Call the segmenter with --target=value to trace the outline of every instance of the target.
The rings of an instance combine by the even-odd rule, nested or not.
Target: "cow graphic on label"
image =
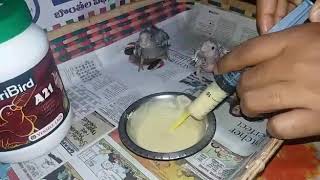
[[[14,98],[11,105],[8,105],[1,108],[0,113],[0,148],[7,149],[14,148],[27,143],[28,141],[28,137],[36,131],[38,130],[34,124],[38,117],[34,115],[26,115],[23,110],[23,109],[28,103],[34,93],[36,86],[34,86],[30,91],[22,93]]]

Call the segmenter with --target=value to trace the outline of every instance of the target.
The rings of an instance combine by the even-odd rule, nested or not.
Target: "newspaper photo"
[[[42,156],[34,160],[19,163],[15,164],[12,164],[12,167],[19,177],[19,179],[31,179],[29,180],[39,179],[44,176],[50,173],[62,165],[68,158],[68,156],[64,153],[62,148],[57,148],[49,153],[49,154]]]
[[[0,163],[0,179],[9,180],[19,180],[19,178],[13,169],[10,165],[11,164],[6,164]]]
[[[107,179],[105,178],[114,179],[147,179],[147,177],[137,170],[134,165],[129,162],[107,142],[103,139],[96,144],[90,148],[80,154],[79,157],[94,174],[100,179]]]
[[[52,172],[44,177],[43,180],[60,179],[66,179],[79,180],[83,180],[83,179],[73,167],[68,163],[65,164],[56,169]]]
[[[78,122],[73,124],[70,129],[65,139],[60,143],[66,150],[72,156],[74,153],[79,151],[85,147],[89,144],[97,139],[103,135],[107,132],[112,130],[115,126],[103,117],[98,113],[94,112],[83,118]]]
[[[197,169],[205,174],[210,178],[208,179],[225,179],[231,176],[236,170],[240,165],[244,159],[245,158],[241,156],[235,153],[234,153],[225,147],[213,140],[212,140],[210,144],[198,153],[195,155],[188,158],[187,157],[187,161],[194,165]]]

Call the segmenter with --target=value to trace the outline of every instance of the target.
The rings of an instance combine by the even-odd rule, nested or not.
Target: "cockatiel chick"
[[[196,69],[196,73],[200,80],[201,80],[201,74],[203,71],[208,72],[212,72],[213,69],[216,64],[216,63],[221,57],[227,53],[229,52],[219,44],[216,42],[212,40],[208,40],[203,43],[200,49],[196,51],[193,58],[196,63],[195,65]]]

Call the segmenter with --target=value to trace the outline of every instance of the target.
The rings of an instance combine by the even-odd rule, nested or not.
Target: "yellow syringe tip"
[[[177,128],[187,120],[190,115],[190,113],[186,111],[184,111],[180,117],[175,121],[174,122],[172,126],[171,125],[171,130],[175,130]]]

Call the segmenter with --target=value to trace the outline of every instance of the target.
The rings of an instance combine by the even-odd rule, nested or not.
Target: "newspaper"
[[[34,22],[44,29],[51,30],[56,26],[60,27],[66,24],[71,21],[75,22],[86,19],[91,16],[100,14],[101,13],[109,11],[121,5],[125,4],[130,3],[130,0],[25,0],[29,8],[33,18]]]
[[[266,132],[266,120],[249,121],[239,115],[239,106],[234,95],[230,97],[219,107],[214,112],[216,120],[216,132],[213,139],[203,150],[188,158],[175,161],[155,161],[137,156],[127,149],[121,142],[117,128],[120,116],[131,103],[147,95],[159,92],[172,91],[188,93],[197,96],[209,84],[214,81],[212,74],[208,73],[200,78],[196,75],[192,54],[209,35],[205,33],[215,28],[215,32],[223,32],[226,26],[222,23],[233,24],[228,31],[234,33],[226,36],[223,43],[232,47],[249,37],[253,37],[256,32],[255,22],[237,14],[227,13],[216,8],[196,4],[192,10],[181,13],[156,25],[167,32],[171,36],[169,57],[159,68],[138,72],[138,66],[130,61],[128,56],[124,54],[124,47],[138,37],[138,33],[132,35],[106,47],[58,65],[64,83],[74,111],[76,115],[69,133],[59,146],[48,154],[31,161],[14,164],[0,164],[0,179],[8,179],[12,180],[21,179],[91,179],[163,179],[167,180],[192,179],[230,179],[235,172],[248,161],[250,157],[260,150],[269,139]],[[196,21],[188,23],[191,17],[196,14]],[[219,39],[218,35],[210,36]],[[211,20],[205,23],[204,19]],[[212,13],[215,17],[212,20]]]

